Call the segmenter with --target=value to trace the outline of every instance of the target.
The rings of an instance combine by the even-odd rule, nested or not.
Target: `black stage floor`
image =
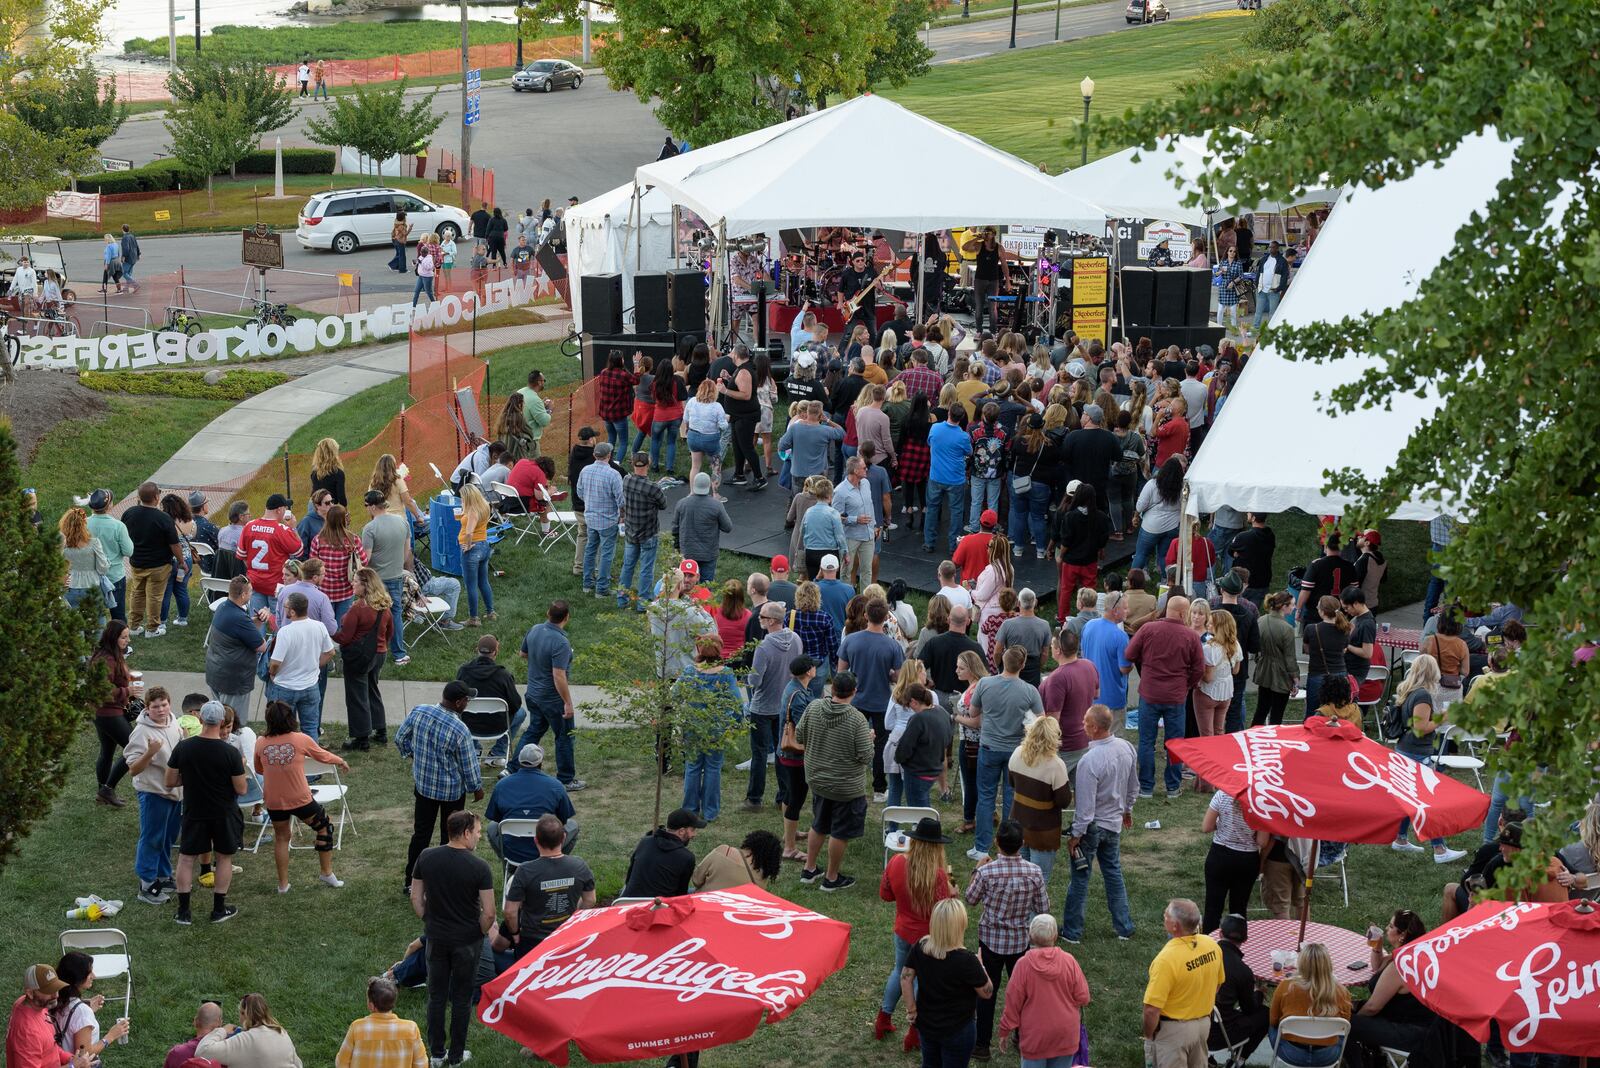
[[[734,529],[722,537],[721,548],[762,558],[789,553],[790,532],[783,527],[790,496],[773,478],[767,489],[758,493],[727,485],[722,488]],[[932,594],[938,589],[937,565],[949,557],[947,537],[936,539],[937,553],[924,552],[923,532],[906,530],[902,516],[895,516],[902,527],[890,533],[888,542],[880,547],[879,583],[886,585],[897,578],[904,580],[909,588]],[[1022,559],[1013,558],[1017,588],[1030,587],[1043,599],[1054,597],[1058,582],[1058,569],[1052,562],[1037,559],[1031,548]],[[1133,537],[1109,543],[1101,569],[1124,569],[1133,552]],[[676,487],[667,491],[670,507],[688,493],[688,487]],[[894,499],[897,512],[903,500],[898,492]]]

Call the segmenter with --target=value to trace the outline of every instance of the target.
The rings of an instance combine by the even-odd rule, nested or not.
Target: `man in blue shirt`
[[[537,821],[544,814],[553,814],[564,822],[566,835],[561,852],[571,854],[579,833],[574,808],[566,789],[558,780],[543,771],[544,751],[540,745],[530,743],[522,747],[514,763],[514,773],[500,780],[493,790],[484,813],[487,824],[486,835],[495,854],[503,859],[517,865],[538,856],[538,848],[532,834],[503,839],[500,823],[506,819]]]
[[[820,562],[817,583],[823,608],[833,619],[836,638],[842,634],[848,604],[856,592],[852,586],[838,578],[840,562],[837,556],[831,553],[824,556]]]
[[[859,455],[846,460],[846,478],[835,490],[833,506],[840,516],[846,539],[844,567],[844,582],[870,585],[875,560],[876,510],[872,498],[872,488],[867,476],[866,463]]]
[[[884,601],[873,599],[867,606],[867,629],[847,635],[839,647],[837,669],[842,672],[848,670],[856,675],[859,685],[852,704],[867,717],[874,732],[873,783],[875,795],[884,795],[888,789],[882,753],[888,736],[885,719],[896,676],[905,658],[899,643],[884,632],[890,609]]]
[[[957,407],[952,405],[946,421],[932,427],[929,432],[930,470],[926,493],[926,508],[924,520],[924,546],[927,553],[936,552],[935,542],[938,534],[941,505],[947,509],[949,517],[948,552],[954,555],[965,512],[967,481],[967,460],[974,450],[969,433],[957,423]]]
[[[1106,593],[1101,617],[1089,620],[1081,630],[1081,655],[1095,666],[1100,682],[1097,703],[1106,705],[1112,712],[1114,730],[1121,724],[1127,706],[1128,676],[1133,667],[1122,654],[1130,640],[1122,625],[1127,613],[1126,595],[1119,591]]]
[[[586,538],[583,553],[582,590],[603,600],[610,596],[611,571],[624,499],[622,476],[611,463],[612,445],[603,442],[594,446],[594,462],[583,469],[574,488],[585,504]],[[558,744],[558,765],[560,761],[560,748]]]
[[[525,701],[529,714],[529,724],[519,743],[519,750],[530,743],[539,744],[547,728],[554,733],[558,779],[568,792],[585,789],[586,783],[576,777],[573,731],[575,710],[568,683],[568,674],[572,659],[572,647],[565,633],[570,611],[568,603],[564,599],[551,602],[547,612],[547,621],[531,628],[522,643],[520,655],[528,661],[527,684]]]

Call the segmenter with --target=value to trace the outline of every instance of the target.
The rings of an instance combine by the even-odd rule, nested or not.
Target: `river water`
[[[376,9],[357,14],[321,17],[289,14],[288,9],[293,0],[200,0],[199,17],[202,33],[217,25],[225,24],[269,27],[283,25],[318,26],[358,21],[371,22],[425,20],[459,20],[459,8],[453,3],[432,3]],[[107,37],[103,49],[106,53],[121,54],[123,42],[134,37],[157,35],[166,29],[169,13],[168,0],[117,0],[102,22]],[[469,18],[474,21],[514,22],[516,7],[512,4],[489,4],[475,3],[469,6]],[[177,32],[180,36],[193,36],[196,14],[194,0],[176,0]]]

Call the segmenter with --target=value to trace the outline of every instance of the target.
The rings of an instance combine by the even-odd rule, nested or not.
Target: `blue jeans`
[[[343,618],[353,604],[354,596],[331,602],[331,606],[335,616],[336,623],[342,624]]]
[[[650,438],[651,434],[651,430],[641,429],[635,427],[635,437],[631,447],[629,453],[635,453],[643,450],[646,443]],[[653,422],[651,425],[653,430]]]
[[[274,609],[275,605],[273,600],[265,595],[252,591],[246,609],[248,614],[253,618],[260,608]],[[258,629],[264,632],[266,625],[262,623],[256,623]]]
[[[527,743],[540,743],[547,729],[553,733],[557,770],[557,779],[565,785],[576,779],[574,742],[572,737],[573,721],[564,716],[563,708],[559,700],[541,701],[525,694],[525,699],[529,715],[527,729],[518,743],[518,750]]]
[[[980,745],[977,763],[977,805],[974,818],[976,823],[974,848],[982,852],[988,852],[993,842],[994,830],[993,817],[997,795],[1001,796],[1001,820],[1009,818],[1013,794],[1008,772],[1009,751],[1002,752]]]
[[[1100,868],[1114,931],[1119,937],[1129,937],[1135,932],[1120,864],[1120,833],[1091,824],[1080,841],[1080,847]],[[1089,871],[1073,872],[1064,908],[1061,926],[1061,935],[1072,941],[1081,941],[1083,934]]]
[[[1231,543],[1242,529],[1214,525],[1209,532],[1208,537],[1216,549],[1218,560],[1217,575],[1224,574],[1233,567],[1233,559],[1231,553]],[[1262,578],[1252,576],[1253,581],[1261,582]]]
[[[1308,719],[1320,705],[1317,699],[1319,695],[1324,676],[1319,674],[1313,675],[1308,674],[1304,684],[1305,694],[1305,715]]]
[[[618,420],[603,420],[606,430],[608,442],[617,450],[625,448],[628,440],[628,430],[629,420],[625,417]]]
[[[391,608],[393,631],[390,641],[390,655],[396,660],[406,657],[407,653],[403,637],[404,599],[404,583],[403,578],[385,579],[384,585],[392,601]]]
[[[921,1068],[968,1068],[976,1041],[976,1020],[968,1020],[961,1028],[950,1034],[937,1036],[921,1033]]]
[[[391,246],[393,250],[393,255],[387,265],[390,269],[402,273],[407,270],[406,242],[391,239]]]
[[[929,481],[926,486],[926,508],[924,520],[924,545],[930,549],[934,547],[938,532],[941,504],[948,508],[949,515],[948,551],[953,554],[960,536],[962,517],[965,513],[965,502],[967,487],[965,482],[950,484]]]
[[[1158,577],[1164,574],[1166,548],[1176,535],[1177,530],[1161,531],[1151,531],[1142,524],[1138,531],[1133,556],[1129,564],[1129,568],[1143,568],[1149,575]]]
[[[1285,1039],[1280,1043],[1278,1038],[1279,1028],[1269,1026],[1268,1039],[1269,1045],[1276,1048],[1277,1059],[1296,1068],[1324,1068],[1338,1064],[1342,1054],[1344,1042],[1340,1041],[1328,1046],[1307,1046]]]
[[[114,597],[114,604],[110,611],[111,618],[126,622],[126,577],[117,580],[113,583]]]
[[[266,685],[265,698],[269,701],[277,700],[289,704],[296,712],[300,730],[314,739],[320,738],[321,696],[316,685],[298,690],[284,688],[269,680]]]
[[[582,584],[584,592],[593,592],[599,595],[608,594],[610,587],[611,571],[618,531],[618,526],[614,524],[601,529],[589,524],[584,550]]]
[[[1008,535],[1014,547],[1022,549],[1026,546],[1030,529],[1035,549],[1043,549],[1048,542],[1047,519],[1052,488],[1046,483],[1034,482],[1025,497],[1013,493],[1008,520]]]
[[[641,612],[644,602],[649,600],[654,584],[654,573],[659,543],[659,534],[637,542],[629,539],[624,542],[622,567],[617,588],[620,601],[623,591],[631,589],[636,593]]]
[[[414,308],[420,296],[425,294],[430,304],[435,300],[434,289],[434,277],[418,275],[414,287],[412,302]]]
[[[492,594],[489,579],[491,546],[486,541],[473,543],[462,555],[463,578],[469,602],[469,617],[478,618],[478,602],[481,594],[485,613],[494,611]]]
[[[717,570],[718,559],[702,560],[697,559],[700,570],[701,583],[709,587],[714,583]]]
[[[1141,699],[1139,706],[1138,776],[1141,795],[1153,795],[1155,780],[1155,746],[1158,731],[1163,731],[1167,741],[1184,738],[1185,718],[1185,707],[1182,703],[1172,704],[1160,704]],[[1165,790],[1168,796],[1175,796],[1180,790],[1182,779],[1182,765],[1169,756],[1164,775]]]
[[[775,715],[751,715],[749,731],[751,754],[751,764],[746,800],[760,804],[764,799],[767,770],[767,756],[776,752],[779,735],[779,717]],[[787,801],[787,793],[784,779],[778,775],[776,783],[776,801],[781,804]]]
[[[979,530],[981,513],[988,508],[999,509],[1001,494],[1001,477],[992,478],[974,477],[970,480],[970,504],[966,526],[970,530]]]
[[[1224,728],[1225,733],[1236,733],[1244,728],[1244,703],[1246,687],[1236,679],[1234,694],[1226,713]]]
[[[186,620],[190,614],[191,600],[188,585],[188,581],[192,572],[192,561],[180,576],[175,568],[169,577],[167,588],[163,594],[161,609],[161,622],[166,623],[169,606],[174,599],[177,605],[177,618]]]
[[[1071,1068],[1076,1054],[1067,1054],[1046,1058],[1020,1058],[1020,1068]]]
[[[1252,320],[1252,331],[1258,329],[1264,317],[1270,322],[1271,316],[1276,312],[1281,300],[1281,294],[1273,291],[1257,291],[1255,301],[1255,310]],[[1318,1065],[1334,1062],[1317,1061],[1313,1062],[1291,1062],[1291,1063],[1314,1064]]]
[[[900,1002],[901,996],[901,976],[911,946],[897,934],[892,934],[894,957],[894,961],[886,982],[880,1009],[887,1014],[892,1014]]]
[[[1397,841],[1407,838],[1412,825],[1410,818],[1403,818],[1399,825],[1396,836]],[[1396,747],[1395,752],[1417,763],[1432,766],[1432,762],[1430,759],[1407,752]],[[1430,839],[1429,844],[1434,847],[1446,846],[1446,840],[1440,836]]]
[[[512,713],[507,736],[494,744],[488,754],[491,759],[507,758],[510,740],[517,737],[526,731],[529,720],[529,715],[526,709],[520,706]]]
[[[1438,566],[1436,562],[1431,567],[1430,578],[1425,595],[1423,621],[1424,626],[1433,618],[1433,610],[1442,600],[1445,588],[1445,582],[1438,572]],[[1444,550],[1444,546],[1437,543],[1430,543],[1432,557],[1436,559]]]
[[[1504,771],[1496,774],[1492,788],[1491,801],[1483,828],[1483,841],[1487,843],[1495,840],[1498,834],[1498,822],[1505,810],[1510,799],[1504,788],[1509,781],[1509,777]],[[1517,805],[1527,816],[1533,816],[1535,800],[1531,795],[1524,795],[1517,798]]]
[[[171,800],[154,793],[138,791],[136,795],[139,809],[139,835],[136,851],[135,870],[142,884],[148,885],[158,879],[170,879],[173,874],[171,859],[173,845],[177,842],[181,826],[181,801]]]
[[[709,822],[715,820],[720,813],[721,799],[721,774],[725,756],[721,750],[686,753],[683,808],[696,812]]]
[[[1057,859],[1059,851],[1052,851],[1048,852],[1033,850],[1025,846],[1021,852],[1023,859],[1030,861],[1040,868],[1047,886]]]
[[[929,807],[931,792],[936,780],[925,779],[918,775],[908,772],[902,772],[900,776],[902,793],[901,804],[912,807]]]
[[[650,462],[653,469],[658,467],[662,445],[665,441],[666,454],[665,467],[667,471],[673,471],[675,464],[678,430],[681,423],[681,419],[664,422],[657,420],[652,426],[650,437]]]

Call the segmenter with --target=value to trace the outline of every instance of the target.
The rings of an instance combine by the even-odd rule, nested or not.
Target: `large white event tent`
[[[1055,181],[1065,190],[1086,201],[1104,207],[1108,217],[1168,220],[1194,226],[1208,226],[1212,221],[1255,212],[1279,212],[1300,203],[1333,201],[1339,190],[1318,187],[1301,190],[1286,199],[1274,199],[1247,205],[1219,202],[1206,175],[1226,173],[1230,164],[1210,149],[1210,134],[1202,136],[1186,135],[1160,138],[1154,149],[1136,148],[1126,149],[1060,175]],[[1196,205],[1184,203],[1194,193],[1201,194]]]
[[[582,277],[616,272],[622,275],[623,307],[633,307],[633,272],[664,271],[673,268],[673,207],[664,195],[652,191],[634,202],[635,187],[629,183],[568,208],[563,216],[568,250],[569,289],[574,322],[582,324]]]
[[[871,227],[920,233],[970,225],[1038,225],[1101,231],[1106,215],[1100,207],[1067,191],[1033,165],[876,95],[870,94],[637,169],[635,186],[660,191],[673,203],[692,210],[724,239],[819,225]],[[917,160],[929,161],[926,177],[918,173]],[[898,165],[882,166],[892,153]]]
[[[1347,496],[1325,492],[1325,470],[1350,466],[1375,479],[1390,468],[1413,431],[1440,409],[1438,394],[1391,393],[1388,408],[1364,408],[1342,415],[1331,410],[1331,392],[1385,362],[1383,354],[1351,352],[1325,362],[1289,361],[1268,343],[1257,348],[1188,472],[1188,512],[1197,515],[1223,507],[1272,513],[1295,507],[1313,514],[1343,514],[1352,502]],[[1300,326],[1396,308],[1412,297],[1421,281],[1455,248],[1457,231],[1494,198],[1496,187],[1511,171],[1515,147],[1490,131],[1466,137],[1443,163],[1376,189],[1361,187],[1336,206],[1274,318],[1277,323]],[[1391,518],[1418,521],[1466,511],[1467,502],[1447,491],[1444,503],[1415,498],[1397,507]],[[1373,235],[1403,235],[1403,240],[1376,256]]]

